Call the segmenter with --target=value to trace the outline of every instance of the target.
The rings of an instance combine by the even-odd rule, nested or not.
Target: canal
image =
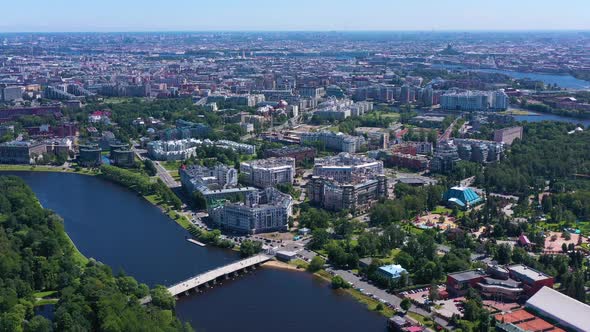
[[[40,172],[0,172],[0,175],[16,175],[22,178],[33,190],[44,207],[53,210],[64,219],[65,229],[81,252],[111,266],[115,272],[122,270],[138,280],[151,286],[158,284],[169,285],[194,275],[239,259],[235,252],[210,247],[204,248],[196,246],[184,240],[187,232],[162,213],[159,209],[129,190],[96,177],[75,174]],[[369,310],[349,296],[332,290],[328,284],[308,274],[270,268],[260,268],[254,272],[243,276],[200,294],[182,298],[177,302],[177,314],[180,319],[190,322],[197,331],[233,331],[237,330],[258,331],[385,331],[385,318]]]

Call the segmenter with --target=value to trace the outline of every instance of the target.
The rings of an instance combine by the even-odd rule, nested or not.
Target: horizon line
[[[42,31],[34,30],[12,31],[4,31],[0,30],[0,34],[17,34],[32,33],[36,34],[57,33],[353,33],[357,32],[368,33],[496,33],[505,32],[524,33],[528,32],[539,33],[580,32],[586,32],[590,33],[590,27],[583,29],[427,29],[408,30],[402,29],[397,30],[393,29],[369,29],[365,30],[361,29],[318,29],[316,30],[312,29],[308,30],[302,29],[275,30],[259,29],[229,29],[193,30],[189,29],[153,30],[81,30],[54,30]]]

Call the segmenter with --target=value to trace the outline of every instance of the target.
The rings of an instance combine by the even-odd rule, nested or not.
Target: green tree
[[[254,255],[262,251],[262,242],[258,241],[246,240],[241,243],[240,248],[240,255],[243,257],[249,257]]]
[[[165,286],[157,285],[151,292],[152,304],[162,309],[167,310],[173,310],[175,307],[175,299]]]
[[[341,276],[337,275],[333,277],[332,276],[331,284],[333,289],[338,289],[343,288],[341,289],[346,289],[351,287]]]
[[[405,311],[407,312],[411,307],[412,305],[411,301],[407,298],[405,298],[401,301],[400,306],[400,308]]]
[[[319,256],[314,256],[308,266],[308,271],[313,272],[311,273],[316,272],[322,269],[325,263],[326,263],[324,259]]]

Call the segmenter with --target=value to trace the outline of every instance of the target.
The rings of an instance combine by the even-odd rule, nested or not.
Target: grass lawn
[[[359,302],[365,304],[368,310],[375,311],[380,302],[368,296],[367,296],[353,288],[343,289],[339,290],[347,293],[354,298]],[[326,270],[321,270],[314,273],[314,275],[321,279],[331,283],[332,277]],[[383,309],[379,311],[382,315],[388,318],[394,315],[397,312],[383,304]]]
[[[406,314],[416,320],[422,324],[427,327],[432,328],[434,327],[434,325],[433,321],[429,318],[423,316],[416,313],[410,312],[409,312]]]
[[[188,230],[188,229],[191,224],[189,220],[184,216],[179,214],[161,201],[158,195],[148,195],[142,196],[151,203],[163,209],[164,214],[165,213],[173,220],[182,227]]]
[[[174,180],[179,181],[180,181],[180,177],[179,172],[178,170],[172,170],[174,171],[169,171],[170,175],[172,176]]]
[[[71,244],[73,248],[73,256],[74,260],[78,265],[83,267],[87,265],[88,261],[89,261],[87,257],[82,254],[78,249],[67,233],[65,233],[67,238]]]
[[[32,295],[36,298],[44,298],[52,295],[58,292],[56,291],[45,291],[41,292],[37,292]]]
[[[60,299],[54,298],[56,299],[43,299],[39,300],[34,303],[34,306],[40,306],[52,304],[57,304],[59,300]]]
[[[181,162],[179,161],[166,161],[160,163],[166,170],[170,171],[174,171],[178,172],[179,166],[180,168]]]

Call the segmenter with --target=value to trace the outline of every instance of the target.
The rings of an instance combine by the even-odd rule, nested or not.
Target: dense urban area
[[[42,207],[33,191],[17,176],[0,176],[0,331],[200,331],[175,316],[176,299],[192,295],[261,266],[311,273],[338,292],[347,294],[383,316],[383,326],[393,331],[590,331],[590,133],[590,34],[581,32],[496,33],[230,32],[176,33],[28,33],[0,34],[0,172],[56,172],[92,176],[123,186],[149,201],[187,231],[178,241],[191,241],[195,251],[218,247],[239,252],[240,260],[171,285],[149,286],[80,252],[65,232],[64,221],[55,213]],[[40,315],[38,308],[50,305],[51,315]],[[158,237],[145,239],[158,247]]]

